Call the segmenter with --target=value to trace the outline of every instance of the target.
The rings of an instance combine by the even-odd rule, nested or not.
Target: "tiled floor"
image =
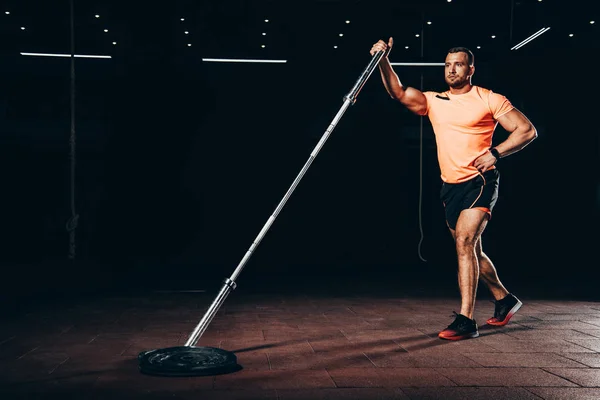
[[[600,399],[600,302],[562,299],[553,300],[521,297],[525,304],[508,326],[501,328],[486,327],[485,320],[493,314],[493,303],[478,299],[475,318],[479,322],[481,337],[453,343],[439,340],[436,333],[452,321],[451,311],[458,308],[457,296],[414,296],[310,294],[236,293],[231,294],[197,345],[218,347],[235,352],[243,369],[232,374],[186,378],[155,377],[140,374],[136,357],[140,351],[184,344],[214,297],[211,290],[204,292],[149,291],[145,293],[99,295],[50,304],[41,303],[19,315],[12,315],[0,325],[0,398],[4,400],[49,398],[92,399],[352,399],[516,399]]]

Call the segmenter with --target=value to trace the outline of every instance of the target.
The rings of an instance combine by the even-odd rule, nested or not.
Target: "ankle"
[[[506,291],[507,292],[498,293],[498,294],[494,296],[496,301],[498,302],[502,302],[507,300],[510,298],[511,294],[510,292]]]
[[[465,312],[461,311],[460,314],[461,315],[464,317],[465,317],[470,320],[473,320],[473,312]]]
[[[503,303],[507,301],[512,298],[512,294],[511,293],[507,293],[507,294],[499,299],[497,299],[497,302]]]

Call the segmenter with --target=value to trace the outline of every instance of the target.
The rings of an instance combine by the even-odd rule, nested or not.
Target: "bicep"
[[[424,115],[427,110],[427,99],[424,93],[417,89],[410,87],[405,88],[403,96],[399,100],[402,104],[406,106],[409,110],[420,115]]]
[[[527,130],[531,129],[533,126],[527,117],[521,112],[514,107],[512,110],[500,116],[497,120],[500,124],[507,132],[512,133],[518,129]]]

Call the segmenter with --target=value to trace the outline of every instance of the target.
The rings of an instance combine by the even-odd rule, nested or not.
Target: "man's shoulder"
[[[481,95],[479,96],[483,96],[487,97],[496,95],[503,96],[503,95],[491,89],[485,87],[474,85],[473,88]]]
[[[492,114],[496,119],[503,115],[507,112],[513,109],[513,107],[511,103],[505,95],[495,92],[491,89],[480,87],[476,87],[478,96],[487,106]]]
[[[473,85],[473,88],[479,91],[486,92],[492,92],[492,89],[489,89],[489,88],[477,85]]]

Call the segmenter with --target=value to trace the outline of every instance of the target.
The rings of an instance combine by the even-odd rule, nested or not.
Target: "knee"
[[[467,251],[471,252],[475,250],[475,246],[477,241],[476,237],[467,233],[458,233],[457,231],[456,238],[456,247],[458,251]]]

